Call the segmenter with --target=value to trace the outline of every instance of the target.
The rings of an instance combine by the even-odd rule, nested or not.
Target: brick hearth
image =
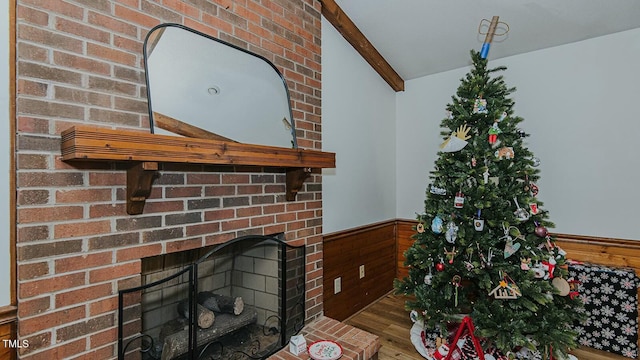
[[[322,314],[322,192],[320,175],[309,178],[294,202],[285,202],[285,177],[283,169],[184,165],[163,165],[142,215],[130,216],[125,211],[126,174],[124,164],[104,163],[69,164],[60,161],[60,132],[76,124],[147,130],[148,120],[141,44],[149,28],[163,22],[181,23],[267,57],[282,71],[290,89],[299,147],[321,150],[320,97],[320,3],[313,0],[204,0],[200,1],[178,0],[149,1],[145,0],[47,1],[17,0],[17,131],[17,185],[18,337],[31,345],[18,351],[22,359],[108,359],[116,356],[117,290],[140,285],[141,258],[217,244],[245,234],[270,234],[283,232],[288,242],[307,245],[307,322]]]
[[[341,359],[346,360],[377,360],[380,347],[380,338],[376,335],[324,316],[321,316],[304,327],[300,333],[304,336],[308,346],[315,341],[326,340],[336,341],[341,346],[343,353]],[[307,360],[311,359],[307,351],[296,356],[291,353],[287,346],[269,358],[269,360]]]

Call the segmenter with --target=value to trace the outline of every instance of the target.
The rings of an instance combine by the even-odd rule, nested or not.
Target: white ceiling
[[[469,50],[480,50],[486,36],[477,33],[482,19],[487,19],[486,25],[493,16],[499,16],[499,21],[508,24],[509,32],[503,36],[494,36],[488,59],[495,59],[583,40],[640,27],[640,0],[336,0],[336,2],[402,78],[406,80],[470,65]],[[504,25],[500,25],[496,33],[504,29]],[[484,26],[482,30],[486,31],[488,26]]]

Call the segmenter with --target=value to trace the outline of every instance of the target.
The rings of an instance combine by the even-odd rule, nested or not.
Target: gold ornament
[[[450,136],[440,147],[443,152],[455,152],[460,150],[464,148],[468,144],[467,140],[471,138],[468,134],[471,129],[466,124],[462,124],[457,130],[453,132]]]

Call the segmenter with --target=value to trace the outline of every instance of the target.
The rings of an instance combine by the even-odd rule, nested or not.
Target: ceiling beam
[[[391,66],[362,33],[352,21],[337,4],[334,0],[320,0],[322,7],[322,14],[342,35],[389,85],[396,91],[404,91],[404,81]]]

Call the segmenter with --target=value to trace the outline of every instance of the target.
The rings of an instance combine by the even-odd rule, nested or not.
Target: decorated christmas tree
[[[394,284],[398,293],[408,295],[406,306],[427,331],[433,331],[446,338],[447,327],[460,322],[466,314],[474,324],[476,336],[484,341],[483,346],[496,348],[500,354],[537,354],[544,358],[565,359],[568,351],[576,345],[573,325],[580,316],[581,300],[567,274],[565,254],[548,231],[553,225],[542,203],[538,198],[539,161],[525,145],[527,135],[518,126],[524,119],[513,114],[514,101],[508,97],[516,90],[506,85],[501,73],[506,67],[487,69],[487,60],[475,51],[471,51],[473,66],[446,107],[447,115],[441,122],[443,142],[427,187],[424,213],[419,215],[413,244],[405,253],[405,264],[409,269],[408,276]]]

